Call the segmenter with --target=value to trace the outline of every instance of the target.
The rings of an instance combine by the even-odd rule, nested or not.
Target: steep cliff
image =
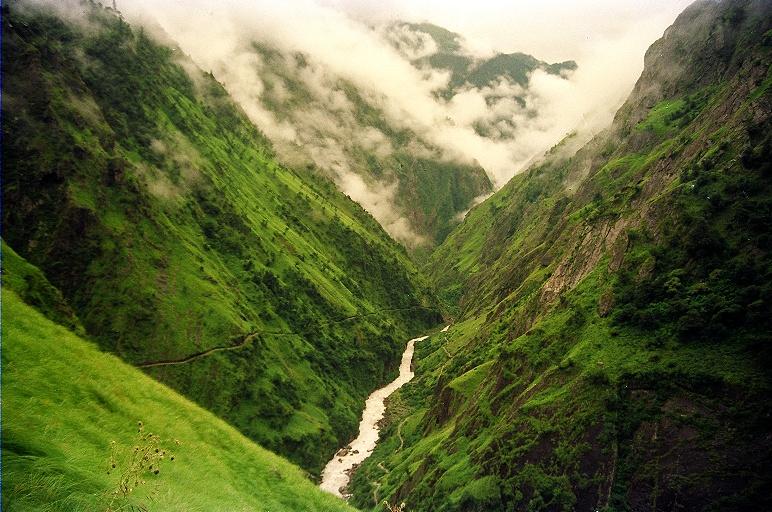
[[[569,137],[531,168],[475,209],[436,251],[426,269],[457,316],[454,326],[418,347],[417,377],[394,401],[382,445],[354,478],[355,503],[366,508],[385,498],[416,510],[761,510],[770,508],[768,465],[772,452],[769,424],[770,352],[772,265],[769,255],[772,190],[770,159],[771,8],[769,1],[700,1],[689,7],[647,52],[643,74],[610,128],[575,153]]]

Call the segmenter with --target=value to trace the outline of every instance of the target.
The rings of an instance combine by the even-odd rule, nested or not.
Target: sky
[[[578,60],[590,54],[587,49],[595,45],[633,37],[639,40],[643,49],[661,35],[663,31],[693,0],[481,0],[473,1],[443,0],[324,0],[323,3],[364,21],[379,21],[391,19],[402,19],[410,21],[429,21],[465,35],[470,40],[475,41],[482,51],[497,50],[503,52],[521,51],[549,61]],[[642,58],[642,53],[638,51],[630,55],[636,59]]]

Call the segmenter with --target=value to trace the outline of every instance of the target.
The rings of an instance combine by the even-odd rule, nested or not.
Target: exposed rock
[[[612,289],[607,289],[601,296],[599,300],[598,309],[598,314],[602,317],[606,317],[612,309],[614,304],[614,297]]]

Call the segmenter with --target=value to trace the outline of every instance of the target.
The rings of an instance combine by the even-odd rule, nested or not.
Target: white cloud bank
[[[512,2],[485,0],[478,2],[387,0],[382,2],[354,0],[224,0],[121,0],[118,7],[130,18],[145,18],[159,24],[203,70],[211,70],[289,161],[294,154],[292,148],[304,148],[317,165],[337,172],[339,185],[366,208],[394,235],[410,240],[409,226],[390,207],[395,189],[388,183],[369,183],[353,176],[345,149],[353,142],[384,155],[392,151],[388,142],[376,129],[362,130],[350,112],[353,107],[336,86],[339,77],[356,85],[368,101],[382,109],[392,126],[408,128],[441,150],[445,159],[480,163],[498,188],[570,132],[580,130],[579,142],[608,123],[642,70],[644,52],[689,2],[682,0],[617,1],[603,0]],[[431,39],[406,32],[396,33],[373,29],[395,19],[432,22],[463,34],[467,49],[478,54],[523,51],[545,61],[577,60],[580,68],[565,78],[535,70],[526,89],[506,81],[485,89],[466,88],[448,101],[434,94],[448,83],[449,74],[414,67],[408,59],[427,55],[436,49]],[[252,41],[264,42],[291,57],[295,52],[308,56],[308,65],[294,70],[317,99],[316,106],[295,116],[278,116],[264,107],[261,100],[267,93],[279,100],[286,92],[282,80],[274,77],[251,46]],[[475,129],[481,122],[489,129],[483,137]],[[525,107],[513,99],[514,94],[525,98]],[[269,78],[273,84],[268,92],[265,81]],[[491,93],[499,99],[490,102]]]

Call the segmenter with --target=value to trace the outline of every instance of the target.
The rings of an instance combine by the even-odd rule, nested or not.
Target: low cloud
[[[78,0],[63,0],[55,2],[51,0],[25,0],[21,2],[17,0],[18,1],[12,2],[14,8],[22,12],[40,11],[42,8],[67,22],[79,25],[82,28],[88,29],[97,28],[89,20],[89,14],[91,7]]]
[[[224,0],[215,4],[201,0],[122,0],[119,6],[130,18],[156,21],[200,67],[215,74],[258,127],[273,140],[281,157],[290,164],[313,164],[333,172],[340,185],[385,225],[398,225],[390,185],[358,183],[349,153],[356,146],[384,158],[395,149],[378,128],[363,126],[354,116],[354,107],[341,86],[342,81],[353,84],[366,102],[382,111],[388,124],[398,129],[409,129],[424,141],[410,144],[418,153],[437,153],[445,160],[481,164],[498,188],[572,131],[580,134],[572,140],[578,145],[609,122],[642,69],[644,50],[659,36],[678,10],[672,7],[648,13],[632,3],[603,1],[601,9],[589,10],[583,19],[573,7],[533,7],[535,27],[549,22],[549,17],[568,28],[545,35],[519,24],[510,40],[486,40],[484,26],[487,22],[491,33],[515,13],[524,16],[526,7],[485,2],[473,11],[461,4],[438,2],[417,3],[397,0],[381,3],[322,0],[290,0],[284,3],[267,0]],[[414,66],[411,61],[437,51],[432,38],[399,25],[386,29],[396,15],[410,21],[428,20],[464,32],[463,48],[472,55],[492,54],[494,41],[502,51],[532,51],[538,59],[577,59],[580,68],[566,75],[552,75],[538,69],[531,74],[527,88],[506,80],[481,88],[467,86],[448,99],[437,93],[447,87],[450,73]],[[283,69],[297,79],[310,100],[284,113],[266,108],[266,100],[281,104],[298,92],[255,49],[253,42],[280,50]],[[550,50],[544,42],[547,35],[562,45],[558,51]],[[372,193],[392,199],[385,202]],[[384,213],[387,202],[393,211]]]
[[[417,32],[404,25],[387,25],[382,33],[384,38],[388,41],[406,58],[411,61],[417,60],[434,54],[438,51],[438,47],[435,41],[429,34],[422,32]]]
[[[393,205],[398,183],[389,184],[381,183],[369,184],[364,181],[362,177],[352,173],[341,174],[337,181],[340,189],[352,199],[364,205],[368,205],[368,210],[392,237],[409,247],[416,247],[427,242],[425,238],[415,233],[407,220],[395,212]]]

